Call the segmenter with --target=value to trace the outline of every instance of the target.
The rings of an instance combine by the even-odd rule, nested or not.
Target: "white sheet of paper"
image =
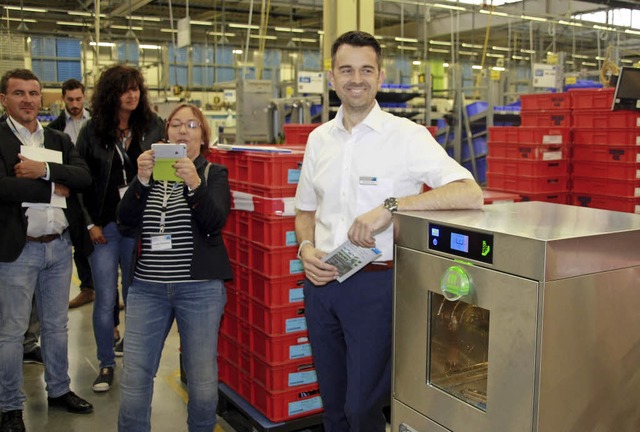
[[[62,163],[62,152],[60,151],[52,150],[44,148],[27,146],[22,145],[20,151],[23,156],[33,160],[45,162]],[[65,197],[53,194],[53,185],[52,188],[51,203],[28,203],[26,202],[21,205],[24,207],[47,207],[51,206],[61,208],[67,208]]]

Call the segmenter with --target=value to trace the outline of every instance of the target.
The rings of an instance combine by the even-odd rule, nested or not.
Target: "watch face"
[[[398,204],[397,199],[392,197],[393,198],[387,198],[384,203],[384,207],[388,210],[393,213],[397,211],[398,209]]]

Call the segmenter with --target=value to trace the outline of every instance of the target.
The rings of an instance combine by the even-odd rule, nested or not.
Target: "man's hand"
[[[375,242],[374,235],[382,231],[388,227],[392,221],[392,213],[381,205],[357,217],[349,229],[348,234],[349,240],[357,246],[370,248],[375,247]]]
[[[65,186],[60,184],[54,183],[54,194],[65,197],[69,197],[70,193],[70,192],[69,188]]]
[[[306,276],[315,286],[322,286],[334,280],[338,277],[338,269],[334,266],[320,260],[326,255],[326,253],[310,245],[303,248],[300,255],[302,260]]]
[[[36,179],[43,177],[46,173],[46,166],[45,162],[36,161],[23,156],[19,153],[18,155],[20,162],[14,166],[17,178],[21,178]]]
[[[95,244],[107,244],[107,241],[103,234],[102,227],[95,225],[89,230],[90,238],[91,236],[91,241]]]

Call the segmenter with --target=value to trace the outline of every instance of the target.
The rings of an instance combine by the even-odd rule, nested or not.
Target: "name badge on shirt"
[[[374,185],[374,186],[378,184],[377,177],[371,177],[361,176],[359,179],[359,184],[362,185]]]
[[[172,249],[172,245],[171,234],[161,233],[160,234],[152,235],[151,238],[151,250],[154,251],[168,250]]]
[[[126,192],[128,188],[128,185],[123,185],[118,188],[118,192],[119,192],[120,199],[122,199]]]

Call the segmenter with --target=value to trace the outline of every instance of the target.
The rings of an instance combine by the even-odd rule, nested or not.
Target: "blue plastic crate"
[[[475,177],[476,181],[481,184],[485,184],[486,180],[487,164],[486,157],[475,158],[476,167],[477,173],[476,171]],[[467,169],[474,175],[472,168],[472,164],[471,160],[468,161],[461,164]]]
[[[472,144],[474,152],[474,157],[486,156],[488,149],[486,135],[481,137],[477,137],[472,140]],[[463,161],[470,159],[471,155],[466,140],[462,143],[462,153],[461,151]]]
[[[487,110],[488,107],[488,103],[484,101],[478,101],[467,105],[466,108],[467,115],[470,117],[481,113]]]

